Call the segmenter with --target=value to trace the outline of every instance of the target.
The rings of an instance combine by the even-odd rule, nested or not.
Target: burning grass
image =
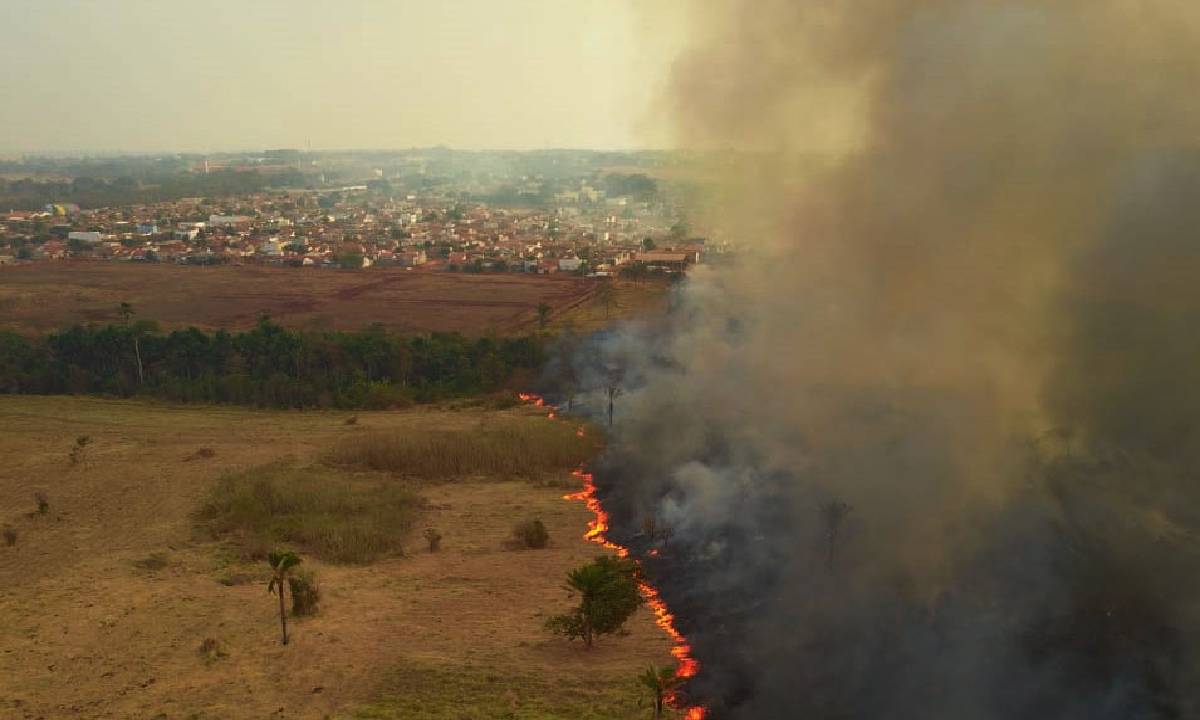
[[[374,432],[342,438],[324,457],[331,466],[372,470],[428,479],[439,479],[475,476],[536,479],[554,472],[562,472],[579,465],[596,452],[593,440],[578,435],[574,426],[566,423],[550,422],[543,416],[509,416],[498,419],[491,419],[470,431],[421,433]]]
[[[246,558],[254,558],[276,545],[287,543],[327,561],[346,564],[361,564],[402,552],[401,542],[419,514],[423,501],[411,488],[383,477],[351,477],[320,468],[299,468],[277,463],[223,476],[198,513],[199,520],[218,538],[230,538],[238,545]]]

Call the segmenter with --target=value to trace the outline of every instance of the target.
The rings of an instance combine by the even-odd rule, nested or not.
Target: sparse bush
[[[225,568],[217,577],[217,582],[221,585],[229,587],[243,585],[257,582],[261,580],[260,574],[238,570],[230,568]]]
[[[48,514],[49,509],[49,503],[47,495],[41,491],[35,491],[34,496],[36,507],[36,513],[42,515]]]
[[[423,534],[428,543],[429,551],[431,553],[435,553],[439,551],[440,547],[440,543],[442,539],[442,535],[434,528],[427,528]]]
[[[216,456],[216,452],[214,449],[207,447],[201,447],[193,453],[185,458],[185,460],[190,461],[204,459],[209,459]]]
[[[544,523],[539,519],[532,519],[518,523],[514,528],[513,534],[518,546],[531,549],[543,549],[548,545],[549,535]]]
[[[133,561],[133,565],[138,569],[149,572],[156,572],[165,568],[171,563],[166,553],[160,552],[155,552],[144,558]]]
[[[401,540],[411,527],[424,501],[408,487],[383,477],[349,478],[317,468],[298,469],[282,464],[273,464],[223,476],[198,512],[198,518],[216,538],[228,537],[241,549],[245,559],[260,557],[271,547],[280,544],[293,544],[325,560],[342,563],[367,563],[384,556],[402,554]]]
[[[358,424],[358,419],[357,415],[346,418],[343,425],[352,426]]]
[[[292,600],[292,615],[297,616],[307,616],[316,614],[320,598],[320,593],[315,573],[311,571],[305,570],[288,576],[287,580]]]
[[[220,641],[212,637],[208,637],[203,640],[199,648],[199,653],[207,664],[213,663],[220,659],[227,657],[227,653]]]
[[[577,436],[575,428],[568,424],[548,421],[543,416],[506,417],[483,427],[463,431],[420,434],[402,434],[394,432],[368,432],[342,438],[325,456],[326,462],[334,466],[370,469],[430,479],[484,475],[496,477],[521,477],[535,479],[547,474],[578,466],[596,450],[591,440]]]
[[[92,441],[89,436],[84,435],[77,437],[75,444],[70,452],[69,457],[70,463],[73,465],[77,464],[83,460],[86,448]]]
[[[6,546],[11,547],[15,545],[18,537],[16,530],[10,526],[5,526],[3,530],[3,537]]]
[[[489,409],[498,410],[504,410],[514,408],[523,404],[516,395],[511,392],[499,392],[487,395],[484,399],[484,406]]]

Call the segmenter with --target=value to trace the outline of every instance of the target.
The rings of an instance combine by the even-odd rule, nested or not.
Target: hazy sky
[[[672,50],[630,0],[0,0],[0,152],[59,151],[196,151],[274,147],[371,148],[443,145],[474,148],[582,147],[643,147],[648,104],[662,78]]]

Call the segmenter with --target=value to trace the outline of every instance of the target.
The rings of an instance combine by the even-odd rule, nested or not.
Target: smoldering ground
[[[726,151],[726,182],[708,207],[706,222],[740,244],[737,266],[692,275],[666,330],[607,337],[585,377],[620,376],[625,384],[610,447],[595,473],[617,535],[640,552],[703,665],[687,692],[719,718],[1200,718],[1200,489],[1196,476],[1200,447],[1200,161],[1195,151],[1200,134],[1200,6],[1180,1],[885,0],[833,3],[719,0],[683,16],[693,43],[679,59],[663,106],[682,145]]]

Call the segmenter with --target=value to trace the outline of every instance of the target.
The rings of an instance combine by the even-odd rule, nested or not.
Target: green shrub
[[[545,622],[546,629],[571,640],[580,639],[590,648],[598,636],[617,633],[643,601],[638,585],[640,576],[636,563],[630,559],[599,555],[594,562],[571,571],[567,577],[567,589],[579,599],[579,605],[567,613],[553,616]]]
[[[385,556],[402,554],[401,540],[413,524],[423,504],[422,499],[407,486],[383,477],[347,477],[319,468],[300,469],[281,464],[272,464],[222,476],[198,513],[198,520],[209,529],[214,538],[229,538],[243,550],[243,557],[250,559],[262,554],[264,549],[283,544],[295,545],[320,558],[337,563],[366,563]]]
[[[288,577],[288,584],[292,602],[292,614],[296,616],[307,616],[316,614],[320,598],[320,593],[315,573],[309,570],[302,570]]]
[[[548,545],[549,539],[548,532],[543,522],[539,519],[532,519],[518,523],[514,528],[513,536],[519,546],[531,549],[543,549]]]

